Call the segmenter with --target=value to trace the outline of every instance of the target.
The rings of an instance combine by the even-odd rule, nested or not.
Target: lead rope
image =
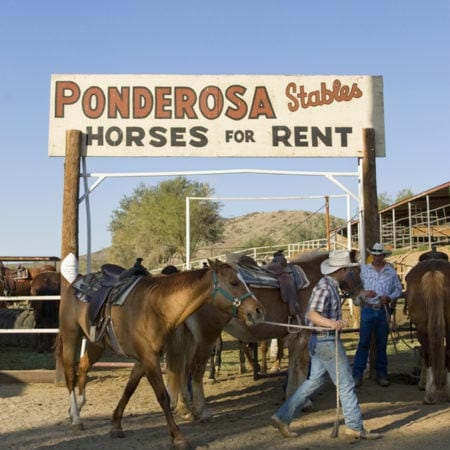
[[[336,382],[336,413],[334,425],[331,433],[331,437],[334,438],[338,437],[339,433],[339,421],[340,407],[340,403],[339,398],[340,400],[339,377],[339,362],[338,339],[338,330],[336,330],[335,335],[335,360]]]

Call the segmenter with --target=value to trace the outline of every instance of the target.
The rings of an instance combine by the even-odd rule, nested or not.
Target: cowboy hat
[[[373,255],[390,255],[392,252],[390,250],[386,249],[384,245],[378,242],[373,245],[372,249],[367,249],[370,254]]]
[[[325,260],[321,263],[321,273],[324,275],[328,275],[342,268],[346,268],[359,266],[359,263],[352,263],[351,261],[349,252],[346,250],[337,250],[329,252],[329,258]]]

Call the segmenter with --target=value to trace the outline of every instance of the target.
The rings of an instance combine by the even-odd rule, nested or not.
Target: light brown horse
[[[434,252],[427,252],[420,262],[409,271],[406,277],[407,287],[407,308],[412,322],[415,326],[417,331],[417,337],[421,345],[421,352],[426,374],[426,380],[424,404],[433,404],[436,400],[436,391],[445,387],[448,400],[450,401],[450,263],[445,259],[432,257]]]
[[[303,382],[307,375],[309,360],[307,345],[309,340],[310,331],[293,329],[291,334],[286,327],[270,325],[263,323],[250,328],[241,322],[213,308],[202,307],[186,321],[184,325],[176,330],[169,340],[167,348],[167,369],[168,389],[171,396],[172,404],[183,417],[207,420],[212,417],[207,408],[203,387],[203,379],[207,361],[213,347],[223,328],[229,333],[241,341],[250,343],[275,338],[277,339],[287,337],[289,352],[289,363],[288,386],[286,392],[287,397]],[[321,277],[320,263],[328,257],[328,252],[316,251],[302,254],[290,262],[301,266],[310,282],[309,287],[297,291],[298,300],[303,316],[312,290]],[[267,321],[287,324],[289,316],[288,306],[282,301],[279,289],[273,288],[251,288],[264,307]],[[348,295],[357,297],[362,288],[362,283],[353,283],[347,287]],[[188,372],[191,376],[192,384],[192,393],[188,391],[186,379]]]
[[[121,422],[124,409],[142,377],[146,376],[166,417],[172,442],[178,448],[188,448],[189,444],[175,422],[170,407],[170,399],[163,382],[160,365],[160,355],[169,332],[179,326],[194,312],[206,303],[212,303],[226,314],[236,313],[240,319],[250,325],[260,322],[264,316],[263,308],[256,298],[252,295],[235,270],[228,264],[210,260],[210,268],[177,273],[167,277],[163,276],[156,277],[148,276],[143,277],[132,290],[123,306],[112,306],[110,314],[117,343],[124,354],[138,361],[133,368],[125,390],[113,414],[111,435],[123,437]],[[87,350],[80,360],[78,367],[78,396],[76,392],[77,354],[83,335],[88,337],[91,324],[88,315],[88,305],[75,297],[73,288],[70,286],[62,291],[60,310],[60,331],[57,352],[58,357],[63,366],[70,397],[70,406],[69,413],[72,426],[81,427],[80,411],[86,400],[85,393],[86,375],[90,366],[99,359],[106,345],[111,345],[110,337],[106,337],[100,342],[87,344]]]

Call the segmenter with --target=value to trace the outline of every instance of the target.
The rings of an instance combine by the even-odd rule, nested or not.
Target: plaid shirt
[[[308,304],[307,310],[308,312],[312,310],[320,313],[323,317],[334,320],[341,320],[342,315],[341,312],[341,300],[339,292],[339,283],[334,278],[327,276],[323,276],[319,281],[312,291]],[[307,326],[315,326],[308,318],[306,321]]]
[[[368,304],[376,305],[380,303],[380,297],[384,295],[388,296],[393,300],[395,300],[401,296],[403,289],[395,269],[387,262],[384,267],[378,272],[372,264],[362,265],[361,268],[361,279],[364,286],[364,290],[371,290],[375,291],[377,295],[372,298],[368,298],[364,301]]]

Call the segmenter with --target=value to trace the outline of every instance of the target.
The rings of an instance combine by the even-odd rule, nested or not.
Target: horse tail
[[[429,343],[429,347],[430,363],[433,373],[434,382],[438,388],[443,388],[446,383],[445,350],[445,328],[444,297],[446,293],[445,278],[443,272],[436,270],[425,272],[421,284],[423,297],[425,301],[427,316],[427,331]]]
[[[182,383],[186,381],[188,358],[187,354],[189,349],[189,343],[192,342],[192,337],[186,325],[182,324],[170,333],[169,333],[166,344],[166,364],[167,386],[171,400],[172,409],[176,407],[179,395],[182,390]]]
[[[62,363],[63,357],[63,341],[60,333],[58,333],[55,340],[54,349],[55,357],[61,368],[62,366],[63,368],[63,361]]]

